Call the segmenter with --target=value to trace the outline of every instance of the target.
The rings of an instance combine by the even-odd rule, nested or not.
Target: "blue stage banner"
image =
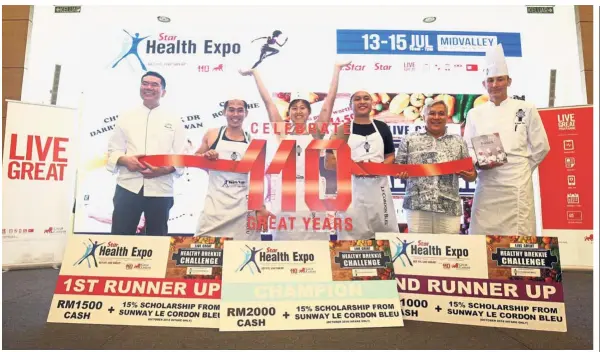
[[[491,47],[502,43],[506,57],[522,57],[520,33],[492,32],[433,31],[391,30],[345,29],[337,29],[337,54],[376,54],[399,55],[439,55],[462,56],[485,56],[485,52]]]

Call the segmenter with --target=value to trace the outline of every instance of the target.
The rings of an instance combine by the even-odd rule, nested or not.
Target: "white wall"
[[[214,33],[269,32],[276,28],[286,29],[290,38],[299,38],[303,34],[294,32],[315,33],[305,43],[305,52],[299,57],[286,56],[286,61],[295,62],[285,68],[285,77],[300,89],[315,90],[328,85],[331,63],[335,56],[335,48],[322,39],[327,35],[322,28],[359,28],[425,30],[445,30],[521,32],[523,58],[509,58],[510,71],[513,76],[513,91],[524,94],[539,107],[547,107],[550,69],[558,69],[555,106],[583,104],[585,100],[578,56],[574,6],[556,6],[554,15],[528,15],[524,6],[492,6],[420,7],[416,6],[378,7],[377,16],[365,16],[363,7],[290,7],[271,9],[264,7],[174,7],[83,6],[81,14],[53,14],[53,6],[35,6],[34,11],[30,60],[23,87],[23,100],[45,103],[49,101],[54,65],[63,64],[58,105],[77,106],[80,94],[87,82],[81,80],[94,69],[94,58],[104,58],[106,54],[115,55],[114,48],[97,47],[96,41],[112,27],[130,24],[135,28],[140,23],[149,23],[154,28],[176,31],[187,31],[200,24],[215,23]],[[440,91],[481,92],[480,77],[472,76],[471,80],[433,79],[408,79],[392,82],[393,91]],[[167,24],[156,22],[156,15],[168,15],[173,21]],[[430,25],[420,21],[426,16],[435,16],[439,19]],[[272,90],[290,89],[276,86],[282,79],[272,79]],[[403,54],[384,59],[406,59]],[[381,85],[386,86],[386,76],[381,76]],[[202,86],[201,81],[193,86]]]
[[[22,101],[50,104],[55,65],[62,65],[57,105],[77,107],[80,94],[83,90],[82,86],[84,82],[79,79],[81,71],[85,70],[84,54],[86,50],[82,47],[80,35],[83,17],[77,14],[54,14],[54,6],[34,6],[33,24],[32,28],[28,67],[24,76],[22,92]]]

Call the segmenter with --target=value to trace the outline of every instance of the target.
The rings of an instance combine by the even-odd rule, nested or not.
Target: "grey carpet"
[[[10,271],[2,274],[3,286],[3,349],[227,349],[339,349],[348,350],[373,349],[593,349],[593,274],[589,272],[567,272],[564,276],[564,286],[568,329],[568,333],[555,333],[524,330],[405,321],[405,328],[350,329],[267,332],[220,332],[208,329],[114,326],[45,323],[58,274],[58,270],[48,269],[32,270]]]

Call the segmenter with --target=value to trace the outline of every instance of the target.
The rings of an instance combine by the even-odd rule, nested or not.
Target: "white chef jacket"
[[[142,104],[141,106],[121,114],[116,122],[113,133],[109,140],[107,168],[110,172],[118,173],[117,184],[122,187],[136,194],[144,187],[144,196],[151,197],[173,197],[173,179],[183,174],[183,168],[179,168],[173,173],[146,180],[140,172],[131,172],[124,166],[116,164],[120,156],[130,155],[183,154],[186,138],[185,128],[179,117],[160,106],[150,110]]]
[[[476,136],[498,133],[508,160],[507,164],[488,170],[480,170],[473,203],[470,234],[487,234],[536,235],[536,229],[532,174],[548,153],[550,149],[546,133],[539,114],[534,105],[524,101],[508,98],[498,106],[490,101],[469,111],[464,132],[464,138],[469,148],[469,152],[475,163],[477,161],[471,139]]]

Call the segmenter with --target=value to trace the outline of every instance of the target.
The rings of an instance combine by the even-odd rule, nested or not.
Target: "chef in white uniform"
[[[195,236],[231,237],[235,240],[261,240],[260,231],[249,229],[247,225],[250,216],[260,217],[269,215],[264,209],[256,212],[248,210],[249,174],[209,170],[208,188],[203,210],[199,217]],[[201,145],[195,154],[213,160],[220,159],[238,161],[242,159],[250,143],[250,137],[243,129],[243,123],[248,113],[248,106],[245,101],[238,99],[229,99],[224,106],[224,114],[228,124],[222,127],[209,129],[204,136]]]
[[[490,101],[469,111],[467,118],[464,136],[475,163],[476,161],[471,139],[476,136],[498,133],[508,159],[506,164],[492,167],[475,165],[480,169],[472,209],[472,217],[469,234],[526,235],[536,235],[536,223],[532,174],[548,153],[550,149],[547,136],[538,112],[533,104],[523,101],[509,98],[507,90],[511,83],[502,46],[498,45],[493,48],[486,55],[485,79],[483,85],[489,94]]]
[[[150,71],[141,76],[140,95],[142,102],[140,106],[120,114],[108,143],[108,159],[105,167],[112,173],[117,174],[117,183],[113,199],[114,207],[111,222],[111,233],[119,235],[135,235],[143,212],[145,226],[144,235],[169,235],[168,223],[171,209],[174,203],[174,180],[183,174],[184,169],[170,166],[164,167],[156,167],[146,162],[142,162],[138,158],[144,155],[169,154],[182,154],[187,134],[180,117],[161,105],[161,99],[166,93],[166,80],[160,73]]]
[[[360,176],[352,175],[352,202],[343,217],[352,219],[352,231],[344,230],[340,232],[339,240],[351,240],[374,239],[377,232],[389,232],[398,233],[399,229],[388,176]],[[351,150],[351,157],[354,162],[368,162],[390,164],[395,163],[395,150],[392,133],[388,125],[384,122],[370,119],[370,113],[372,109],[372,97],[367,91],[358,91],[352,95],[350,102],[354,115],[354,119],[350,124],[351,135],[344,135],[344,129],[338,129],[338,134],[333,136],[331,140],[340,139],[346,140]],[[326,163],[328,169],[335,169],[337,161],[334,152],[328,151]]]
[[[296,140],[296,212],[285,212],[281,210],[281,193],[282,187],[281,176],[273,178],[278,181],[273,184],[277,194],[271,202],[271,209],[277,216],[277,225],[281,218],[289,219],[295,217],[293,229],[273,231],[273,240],[329,240],[330,229],[322,229],[315,231],[310,228],[306,229],[303,219],[309,218],[317,220],[321,227],[328,216],[326,212],[316,212],[309,209],[305,201],[305,150],[313,139],[324,139],[323,135],[319,133],[322,125],[330,122],[338,87],[339,77],[342,68],[350,64],[350,61],[335,63],[333,75],[328,93],[316,122],[319,127],[317,133],[311,135],[306,127],[300,134],[295,129],[296,125],[307,125],[311,112],[311,106],[307,96],[297,94],[292,98],[288,108],[289,121],[293,124],[289,133],[285,133],[285,121],[280,114],[257,70],[239,71],[243,75],[253,75],[255,79],[259,92],[267,110],[270,122],[277,123],[279,133],[277,137],[278,141],[285,140]],[[310,167],[319,167],[318,164]],[[291,223],[286,220],[287,225]]]

